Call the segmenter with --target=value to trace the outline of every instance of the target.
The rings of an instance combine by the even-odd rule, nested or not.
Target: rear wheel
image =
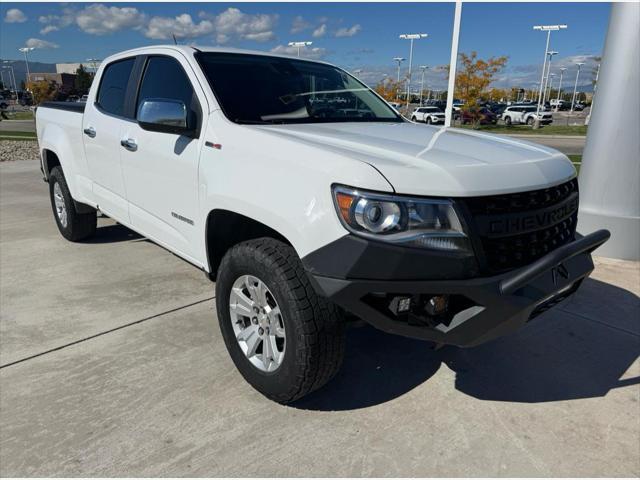
[[[510,116],[506,116],[504,120],[505,124],[508,126],[512,125],[512,120]]]
[[[288,245],[270,238],[262,238],[241,243],[231,248],[222,259],[216,284],[216,306],[220,327],[226,346],[235,365],[246,381],[262,394],[280,403],[290,403],[323,386],[335,375],[341,366],[345,345],[344,322],[336,307],[325,299],[317,296],[294,249]]]
[[[79,213],[76,205],[70,193],[61,167],[57,166],[51,170],[49,177],[49,186],[51,205],[56,223],[60,232],[67,240],[74,241],[80,241],[89,238],[95,234],[97,225],[97,217],[95,209],[85,205],[82,206],[89,212],[83,213]]]

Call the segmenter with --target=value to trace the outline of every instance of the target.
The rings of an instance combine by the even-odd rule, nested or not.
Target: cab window
[[[139,91],[137,102],[136,111],[143,102],[148,99],[164,99],[181,101],[186,107],[189,116],[188,121],[189,125],[197,125],[200,108],[193,88],[184,70],[177,60],[171,57],[163,56],[155,56],[149,58],[145,69]]]
[[[125,95],[133,67],[135,62],[134,58],[127,59],[114,62],[106,66],[100,82],[96,103],[105,112],[113,115],[124,116]]]

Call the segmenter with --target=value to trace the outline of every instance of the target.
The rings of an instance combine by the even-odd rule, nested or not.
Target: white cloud
[[[129,28],[138,29],[142,27],[146,20],[146,16],[136,8],[132,7],[125,7],[121,8],[112,6],[108,7],[102,4],[93,4],[77,12],[75,20],[80,29],[87,33],[97,35],[102,35],[116,32],[120,30]]]
[[[58,48],[57,44],[40,39],[34,38],[30,38],[25,42],[25,46],[27,47],[39,49],[45,49]]]
[[[351,37],[355,35],[360,32],[362,28],[360,24],[356,24],[349,28],[342,28],[338,29],[335,33],[335,37]]]
[[[64,8],[61,15],[51,15],[41,16],[37,19],[41,23],[45,25],[40,31],[41,34],[44,35],[67,27],[75,22],[75,14],[72,9],[68,8]]]
[[[315,59],[321,59],[325,57],[328,53],[325,48],[316,47],[312,48],[306,47],[300,49],[300,56],[304,58]],[[284,55],[297,56],[298,48],[291,46],[279,45],[269,50],[273,53]]]
[[[60,30],[58,29],[60,28],[54,25],[47,25],[40,30],[40,34],[43,35],[45,35],[52,32]]]
[[[323,37],[326,33],[327,32],[327,28],[326,24],[322,24],[317,28],[313,31],[312,36],[315,38],[319,38]]]
[[[236,8],[231,7],[217,15],[201,12],[199,17],[211,21],[213,25],[213,30],[216,36],[217,43],[225,43],[233,39],[250,40],[260,42],[265,42],[276,38],[274,31],[278,21],[278,15],[272,14],[247,14]]]
[[[11,9],[7,10],[4,20],[4,22],[9,23],[22,23],[27,21],[26,15],[20,10],[16,8]]]
[[[198,23],[194,23],[192,17],[188,14],[184,13],[173,18],[167,17],[152,17],[144,31],[145,36],[152,39],[171,39],[173,34],[178,38],[193,38],[198,37],[212,33],[214,29],[212,22],[208,20],[203,20]]]
[[[310,28],[311,28],[312,25],[308,22],[301,16],[296,16],[293,20],[292,24],[292,28],[290,29],[290,33],[294,34],[299,33]]]

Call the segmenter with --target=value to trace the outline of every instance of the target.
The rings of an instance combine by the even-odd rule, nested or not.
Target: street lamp
[[[539,91],[538,96],[537,113],[536,117],[540,116],[539,115],[540,105],[543,93],[543,86],[545,75],[547,57],[547,53],[549,49],[550,35],[552,31],[558,31],[562,29],[566,29],[568,25],[538,25],[533,27],[534,31],[535,30],[547,32],[547,36],[545,50],[543,66]]]
[[[410,40],[410,47],[409,68],[407,82],[407,95],[406,104],[407,108],[409,107],[410,95],[410,90],[412,70],[412,62],[413,46],[414,40],[425,38],[429,35],[425,33],[419,33],[417,34],[403,34],[399,35],[399,38],[402,39]]]
[[[424,79],[425,73],[426,71],[429,67],[425,65],[422,65],[419,67],[422,73],[421,78],[420,100],[420,106],[422,106],[423,95],[424,87]]]
[[[101,63],[101,60],[93,58],[89,58],[85,60],[90,63],[92,69],[94,74],[97,72],[97,66],[100,61]]]
[[[30,80],[30,76],[28,60],[27,53],[34,50],[36,48],[34,47],[24,47],[17,49],[24,54],[25,62],[26,66],[27,80],[27,84]]]
[[[397,81],[396,98],[397,102],[399,99],[399,91],[400,77],[401,63],[406,60],[405,58],[401,57],[394,57],[394,59],[393,60],[397,62]]]
[[[297,47],[297,56],[300,57],[301,48],[312,45],[313,42],[309,41],[301,41],[299,42],[290,42],[289,41],[288,46]]]
[[[548,77],[549,83],[548,81],[548,86],[547,90],[545,94],[545,104],[548,98],[549,99],[550,99],[552,87],[553,80],[556,75],[555,73],[549,73]]]
[[[578,62],[576,63],[577,67],[577,71],[575,81],[573,94],[572,98],[571,107],[570,113],[573,113],[574,109],[575,102],[577,90],[577,85],[580,73],[581,67],[586,63],[582,62]]]
[[[548,51],[547,54],[548,56],[548,60],[547,75],[545,80],[543,100],[543,104],[546,103],[547,99],[547,88],[549,80],[549,77],[551,73],[551,64],[552,58],[553,56],[558,54],[560,52],[554,51]]]
[[[564,72],[566,69],[566,67],[559,68],[560,72],[560,76],[558,90],[556,107],[556,111],[558,111],[560,104],[560,100],[562,84],[563,76]]]
[[[14,93],[16,97],[16,101],[17,99],[17,86],[12,64],[8,66],[6,65],[1,68],[5,69],[9,70],[8,74],[9,72],[10,85],[12,79]],[[8,61],[3,61],[3,63],[11,63]]]

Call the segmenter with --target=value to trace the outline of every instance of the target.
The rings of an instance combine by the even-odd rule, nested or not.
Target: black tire
[[[532,117],[529,117],[526,122],[527,125],[529,126],[533,126],[535,121],[536,120]]]
[[[412,116],[411,119],[413,122],[417,122],[417,120],[415,116]]]
[[[283,404],[290,403],[320,388],[336,375],[342,363],[345,346],[345,322],[337,307],[324,298],[317,296],[294,249],[278,240],[267,238],[260,238],[241,243],[231,248],[225,255],[220,265],[216,285],[216,308],[221,330],[226,346],[235,365],[246,381],[266,397]],[[231,290],[235,281],[243,275],[252,275],[260,279],[272,293],[281,311],[286,337],[283,360],[274,372],[265,372],[252,364],[240,347],[233,329],[229,304]]]
[[[512,121],[510,116],[506,116],[504,120],[505,125],[510,126],[512,125]]]
[[[432,122],[431,117],[427,117],[425,123],[427,124],[431,124]]]
[[[90,210],[86,213],[78,213],[75,203],[70,193],[61,167],[57,166],[51,170],[49,177],[49,187],[50,199],[54,218],[59,230],[63,237],[70,241],[80,241],[91,237],[95,234],[97,225],[97,215],[95,210],[88,206],[83,205],[84,210]],[[59,185],[66,212],[66,225],[63,225],[57,211],[55,203],[54,193],[56,185]]]

